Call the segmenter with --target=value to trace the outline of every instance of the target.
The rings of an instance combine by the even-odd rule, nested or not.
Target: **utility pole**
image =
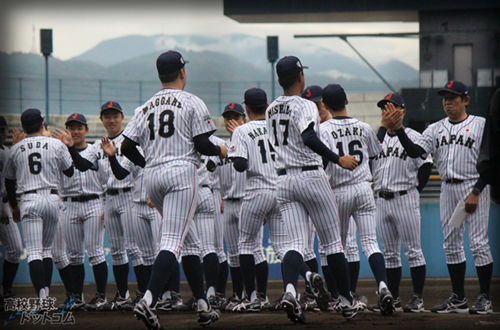
[[[48,59],[51,54],[53,50],[52,43],[52,29],[41,29],[40,34],[41,52],[45,58],[45,67],[46,99],[46,115],[45,121],[48,125],[49,123],[49,82],[48,63]]]
[[[275,75],[274,64],[279,57],[278,42],[278,36],[268,36],[267,39],[267,57],[271,64],[271,73],[272,95],[272,99],[268,102],[271,103],[275,100]]]

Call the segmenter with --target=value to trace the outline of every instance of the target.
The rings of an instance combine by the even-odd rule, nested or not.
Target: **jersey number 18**
[[[175,116],[173,111],[169,110],[164,110],[159,116],[159,123],[158,134],[160,137],[167,138],[173,135],[175,130],[174,125],[173,126]],[[149,125],[148,125],[150,132],[150,140],[155,140],[155,128],[154,113],[151,113],[148,117],[148,121]]]

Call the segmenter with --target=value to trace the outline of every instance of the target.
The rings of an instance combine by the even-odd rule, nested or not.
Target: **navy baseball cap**
[[[303,66],[301,62],[297,57],[293,56],[285,56],[285,57],[279,60],[276,66],[276,68],[277,74],[279,78],[285,78],[291,76],[296,73],[304,71],[302,70],[304,69],[308,69],[308,67],[307,66]]]
[[[108,101],[101,106],[101,110],[100,112],[101,114],[106,110],[112,109],[118,111],[123,114],[123,112],[121,107],[119,103],[114,101]]]
[[[8,127],[8,125],[6,119],[5,120],[4,116],[0,116],[0,127]]]
[[[303,92],[301,96],[303,98],[313,101],[318,101],[322,99],[323,88],[320,88],[322,87],[315,85],[311,85],[313,86],[307,86],[305,90]]]
[[[188,61],[185,61],[180,53],[175,51],[170,50],[164,53],[163,53],[158,57],[156,62],[157,70],[159,75],[167,75],[175,72],[183,68]]]
[[[328,84],[323,90],[322,96],[323,98],[323,103],[332,109],[344,106],[347,98],[344,89],[338,84]]]
[[[85,116],[82,114],[75,113],[69,116],[68,116],[65,126],[69,126],[67,125],[72,122],[77,122],[82,124],[86,126],[88,125]]]
[[[454,94],[461,95],[468,95],[468,89],[467,85],[459,81],[449,81],[444,87],[438,90],[437,94],[440,95],[444,95],[445,92],[450,92]]]
[[[267,104],[267,96],[264,90],[257,88],[253,88],[249,89],[245,92],[244,97],[244,103],[249,106],[251,107],[266,106]]]
[[[377,102],[377,107],[382,108],[384,108],[387,103],[390,102],[391,102],[404,108],[405,108],[405,103],[403,98],[399,95],[395,93],[389,93],[389,94],[384,97],[384,98]]]
[[[40,111],[41,110],[29,108],[22,113],[21,118],[21,122],[22,126],[27,127],[33,126],[37,124],[41,124],[44,120],[44,118]]]
[[[241,104],[232,102],[234,103],[230,103],[225,107],[223,112],[222,115],[223,116],[229,112],[234,112],[242,115],[245,116],[245,111]]]

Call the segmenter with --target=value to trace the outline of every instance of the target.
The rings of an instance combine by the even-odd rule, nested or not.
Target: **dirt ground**
[[[348,329],[417,329],[421,330],[438,329],[500,329],[500,313],[486,315],[452,314],[440,315],[428,312],[424,313],[397,313],[392,316],[382,316],[378,313],[367,311],[359,313],[353,320],[345,320],[339,313],[306,312],[307,324],[303,325],[295,325],[287,319],[285,312],[264,312],[251,314],[231,313],[223,313],[220,320],[208,327],[215,329],[319,329],[324,328],[335,329],[339,328]],[[0,313],[0,327],[7,329],[36,329],[51,328],[90,329],[146,329],[142,321],[137,321],[131,312],[92,312],[78,311],[73,313],[74,324],[56,325],[27,322],[20,326],[20,316],[7,312]],[[449,297],[451,290],[449,279],[427,279],[424,294],[425,306],[428,311],[432,306],[437,305]],[[160,312],[160,320],[165,329],[199,329],[196,320],[196,314],[187,312]],[[375,293],[376,287],[374,280],[360,280],[357,291],[358,295],[365,295],[370,303],[376,303],[377,297]],[[466,293],[471,306],[477,297],[478,289],[477,279],[466,279]],[[491,291],[492,305],[500,309],[500,279],[493,279]],[[277,281],[270,281],[268,291],[268,297],[272,301],[280,297],[282,293],[282,283]],[[400,294],[403,304],[410,298],[412,290],[410,279],[402,279]],[[35,297],[33,286],[17,286],[13,289],[18,297]],[[56,306],[65,301],[64,288],[60,285],[55,285],[51,288],[50,295],[57,298]],[[95,285],[89,283],[85,288],[85,295],[89,301],[94,295]],[[181,283],[181,295],[186,301],[190,296],[188,283]],[[114,298],[115,283],[109,283],[107,297],[109,301]],[[136,286],[134,282],[130,286],[130,292],[135,292]],[[304,289],[303,281],[299,286],[299,291]],[[229,296],[231,287],[229,282],[227,292]]]

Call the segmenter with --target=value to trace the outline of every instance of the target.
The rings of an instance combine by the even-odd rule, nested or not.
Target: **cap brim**
[[[237,113],[237,114],[245,116],[245,114],[240,112],[236,110],[228,109],[229,110],[225,110],[222,114],[222,116],[223,116],[228,113],[231,112]]]
[[[80,120],[74,119],[70,120],[65,123],[65,126],[68,126],[69,123],[74,122],[80,123],[86,126],[87,126],[87,123],[84,122]]]
[[[437,93],[438,95],[442,95],[446,92],[448,92],[458,95],[463,95],[463,93],[459,93],[455,91],[448,89],[444,88],[440,88],[442,89],[439,89]]]
[[[302,66],[303,69],[309,69],[309,67],[307,66]]]
[[[115,107],[108,107],[106,108],[101,110],[101,113],[107,110],[115,110],[121,112],[119,113],[123,113],[124,112],[120,109]]]
[[[403,105],[399,104],[399,103],[392,100],[387,99],[383,99],[378,102],[377,103],[377,107],[382,108],[383,108],[383,105],[384,107],[386,103],[390,102],[402,107],[404,107]]]

